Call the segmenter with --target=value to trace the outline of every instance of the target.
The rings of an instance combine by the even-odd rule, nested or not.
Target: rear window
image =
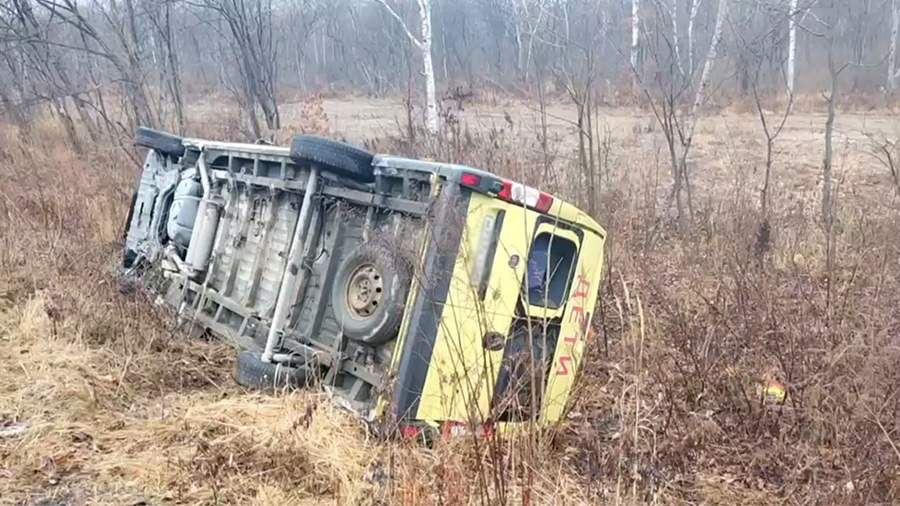
[[[535,239],[532,245],[528,260],[527,293],[528,303],[532,306],[556,309],[562,306],[567,295],[569,284],[577,255],[577,245],[570,240],[545,232],[539,234]]]

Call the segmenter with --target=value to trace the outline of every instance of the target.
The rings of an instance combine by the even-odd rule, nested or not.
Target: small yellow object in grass
[[[786,397],[786,386],[780,382],[772,380],[765,383],[764,388],[764,395],[766,400],[778,403],[783,403]]]

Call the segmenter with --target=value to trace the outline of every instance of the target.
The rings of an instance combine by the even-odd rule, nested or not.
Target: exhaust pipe
[[[196,278],[205,271],[208,265],[220,218],[220,206],[212,198],[212,189],[205,158],[205,152],[201,151],[197,164],[200,172],[203,196],[199,203],[197,212],[185,260],[185,266],[191,278]]]

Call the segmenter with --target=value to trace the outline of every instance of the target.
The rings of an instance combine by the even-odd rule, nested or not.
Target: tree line
[[[349,91],[379,96],[412,91],[421,99],[427,130],[436,131],[439,98],[450,90],[479,90],[487,87],[531,97],[547,93],[567,96],[582,109],[591,102],[618,103],[656,93],[689,105],[696,103],[698,88],[714,83],[718,91],[745,98],[788,91],[817,92],[829,84],[828,53],[850,66],[843,73],[852,90],[866,93],[893,92],[900,76],[896,54],[900,12],[897,0],[473,0],[1,0],[0,9],[0,99],[5,117],[24,124],[37,108],[49,108],[73,135],[77,123],[93,138],[107,130],[125,130],[139,124],[184,129],[185,97],[205,89],[227,90],[239,106],[249,135],[260,137],[280,126],[279,95],[291,91]]]

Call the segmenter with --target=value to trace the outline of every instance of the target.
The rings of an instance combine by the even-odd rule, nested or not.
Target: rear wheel
[[[314,163],[329,171],[363,182],[374,182],[374,173],[372,165],[373,155],[368,152],[347,144],[313,136],[302,135],[294,137],[291,147],[290,156],[296,163]]]
[[[283,388],[299,388],[307,385],[314,378],[311,370],[305,366],[293,367],[275,363],[263,362],[258,354],[248,351],[238,352],[234,375],[236,382],[244,387],[256,390],[275,390]]]
[[[134,143],[139,146],[150,148],[162,154],[177,158],[184,155],[185,149],[181,137],[168,133],[159,131],[144,127],[138,127],[136,131]]]

